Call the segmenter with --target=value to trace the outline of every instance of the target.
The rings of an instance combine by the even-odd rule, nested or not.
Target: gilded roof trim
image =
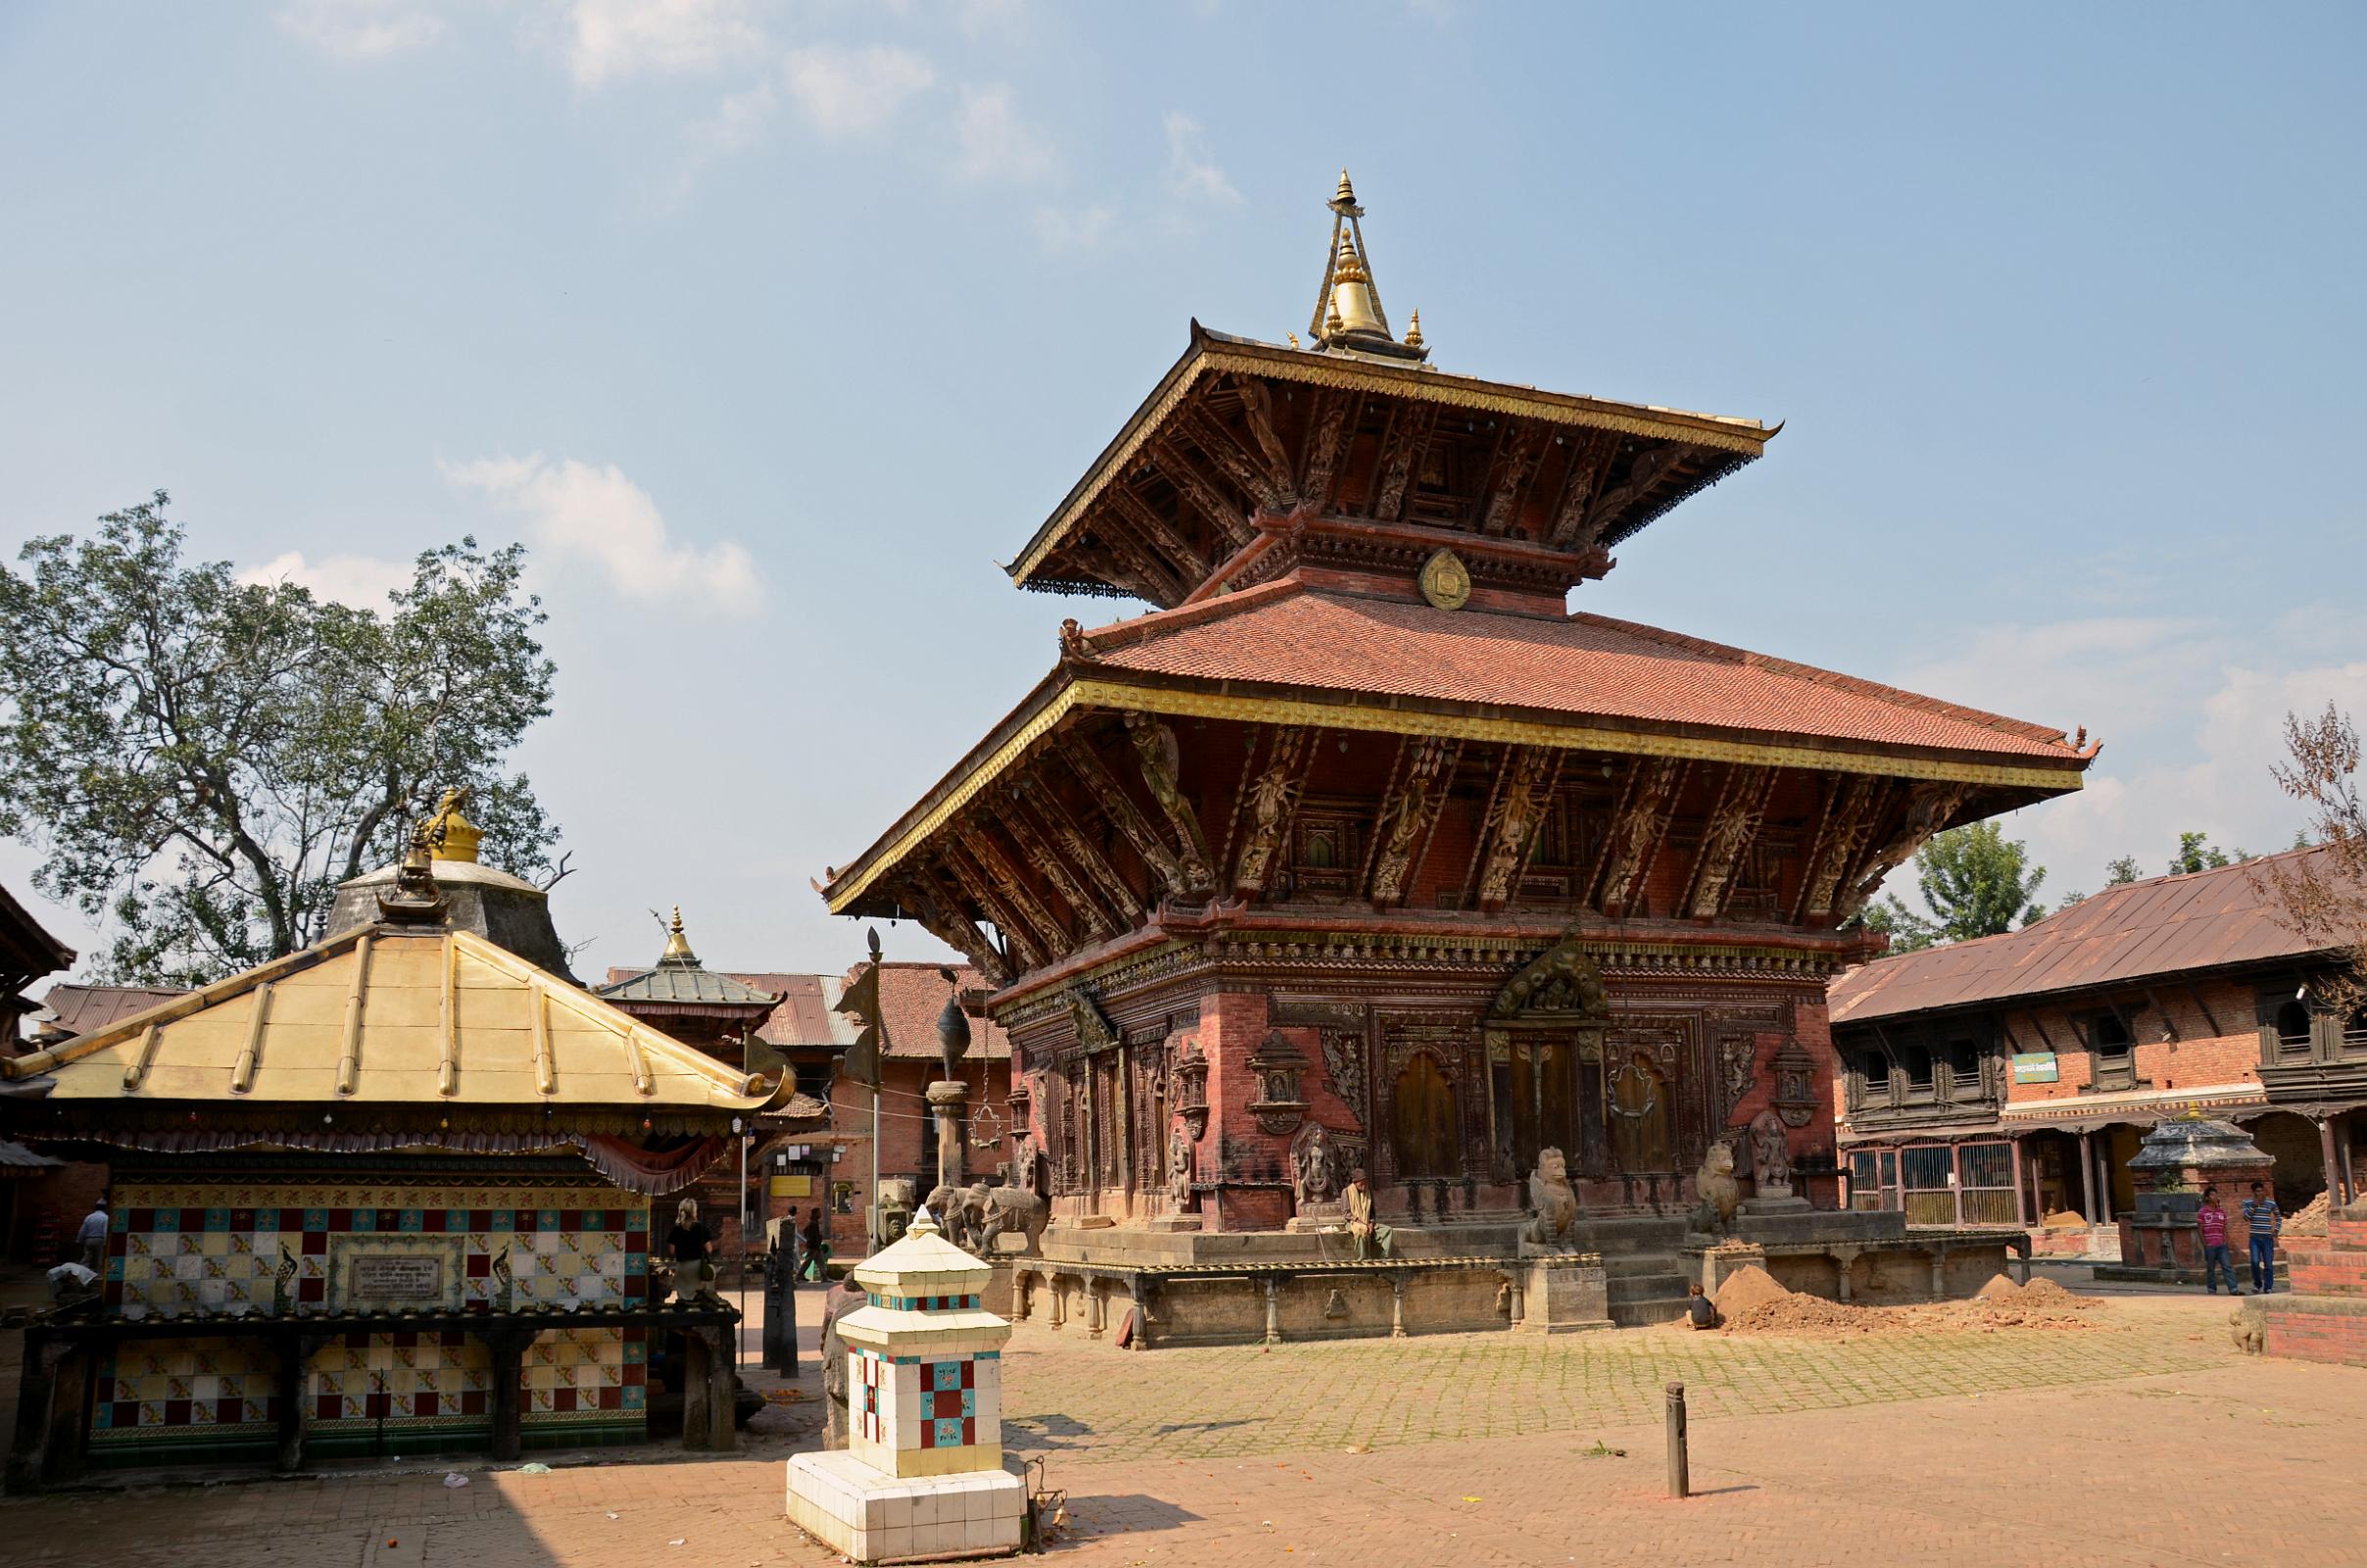
[[[165,1100],[268,1105],[364,1103],[376,1107],[409,1104],[480,1112],[494,1103],[461,1094],[470,1065],[467,1025],[455,1030],[452,1001],[441,1002],[440,1058],[412,1069],[411,1093],[390,1095],[382,1082],[368,1097],[290,1100],[275,1096],[259,1099],[243,1091],[239,1073],[254,1074],[253,1054],[274,1067],[286,1047],[270,1039],[276,1024],[254,1003],[246,1051],[216,1091],[160,1095],[148,1089],[153,1071],[172,1067],[173,1026],[205,1011],[271,995],[277,982],[329,961],[369,941],[382,951],[397,942],[438,943],[438,987],[448,998],[455,964],[464,956],[533,996],[534,1011],[566,1009],[582,1024],[614,1037],[624,1053],[639,1093],[613,1105],[664,1113],[756,1111],[780,1095],[750,1091],[762,1080],[731,1068],[470,931],[409,928],[374,922],[36,1053],[0,1063],[0,1074],[13,1081],[58,1073],[114,1047],[141,1040],[141,1056],[110,1093],[70,1096],[77,1103],[153,1103]],[[569,1098],[570,1065],[564,1058],[555,1064],[556,1088],[544,1088],[519,1103],[558,1102],[579,1111],[597,1111],[606,1102]],[[318,1022],[291,1026],[321,1036],[331,1027]],[[391,1069],[371,1066],[366,1050],[362,1064],[379,1078]],[[362,990],[381,971],[373,962]]]
[[[1351,357],[1269,346],[1209,331],[1194,321],[1191,346],[1032,538],[1008,573],[1022,584],[1065,540],[1087,511],[1206,375],[1233,371],[1331,388],[1380,392],[1443,406],[1686,443],[1756,458],[1776,430],[1752,421],[1550,392],[1444,372],[1426,366],[1401,366]]]
[[[844,913],[891,868],[934,834],[1073,710],[1091,709],[1489,741],[1628,755],[1664,757],[2068,793],[2081,788],[2085,760],[2069,753],[2058,765],[2002,764],[1857,749],[1721,739],[1638,728],[1430,710],[1379,702],[1253,695],[1091,677],[1075,680],[1051,694],[1035,713],[966,771],[929,807],[876,843],[824,893],[832,913]]]

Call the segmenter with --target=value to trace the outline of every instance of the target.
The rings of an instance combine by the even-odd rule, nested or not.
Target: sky
[[[1273,341],[1307,324],[1340,167],[1354,171],[1378,284],[1453,371],[1785,423],[1765,458],[1634,537],[1574,604],[2100,737],[2085,791],[2006,819],[2047,872],[2041,899],[2096,887],[2118,855],[2157,874],[2183,828],[2256,851],[2289,844],[2301,819],[2268,776],[2288,710],[2367,709],[2355,455],[2367,409],[2364,9],[2053,7],[1087,4],[804,0],[293,0],[281,5],[12,4],[0,30],[0,553],[168,489],[196,555],[372,604],[418,551],[465,535],[528,544],[559,677],[555,710],[518,751],[577,867],[552,899],[580,973],[654,960],[671,904],[711,966],[836,971],[861,955],[862,929],[827,915],[808,879],[855,858],[1052,665],[1066,600],[1016,592],[1001,570],[1185,345],[1188,320]],[[892,957],[944,953],[909,923],[881,932]],[[74,912],[33,903],[70,946],[100,946]],[[5,845],[0,879],[23,894],[38,848]]]

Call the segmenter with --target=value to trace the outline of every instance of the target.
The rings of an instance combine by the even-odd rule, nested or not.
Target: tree
[[[2140,880],[2142,872],[2134,857],[2123,856],[2108,862],[2106,868],[2107,873],[2106,886],[2126,885]]]
[[[1997,934],[2042,918],[2046,911],[2031,898],[2046,877],[2045,867],[2029,864],[2024,843],[2004,840],[1998,824],[1983,821],[1937,834],[1915,854],[1919,893],[1932,917],[1919,915],[1894,895],[1867,914],[1866,927],[1890,933],[1894,951],[1911,951],[1932,945]]]
[[[2322,713],[2307,719],[2289,712],[2286,724],[2288,760],[2270,768],[2281,790],[2309,809],[2309,826],[2296,840],[2296,849],[2314,839],[2326,853],[2264,861],[2250,875],[2277,899],[2288,923],[2309,945],[2337,955],[2340,971],[2311,983],[2322,1001],[2344,1010],[2367,1003],[2367,807],[2363,807],[2357,778],[2362,745],[2353,722],[2330,702]]]
[[[394,858],[412,823],[445,787],[467,787],[489,861],[518,875],[548,875],[556,836],[523,775],[504,776],[499,764],[533,720],[548,713],[554,669],[534,634],[545,618],[537,599],[520,591],[521,547],[481,552],[472,539],[424,553],[383,612],[321,601],[300,585],[238,583],[227,563],[183,563],[184,536],[160,490],[150,502],[103,517],[91,538],[36,537],[21,551],[22,574],[0,565],[0,830],[46,849],[36,885],[115,930],[100,969],[118,981],[195,985],[318,941],[339,882]]]

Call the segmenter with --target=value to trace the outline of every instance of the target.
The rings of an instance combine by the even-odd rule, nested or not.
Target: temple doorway
[[[1397,1176],[1401,1179],[1451,1178],[1461,1175],[1455,1088],[1436,1058],[1427,1052],[1417,1052],[1407,1059],[1393,1085],[1394,1152]]]

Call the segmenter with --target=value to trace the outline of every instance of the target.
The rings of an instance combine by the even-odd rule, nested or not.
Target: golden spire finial
[[[1369,271],[1352,234],[1343,228],[1332,271],[1331,310],[1340,324],[1333,326],[1327,318],[1326,337],[1335,336],[1340,332],[1377,334],[1386,339],[1389,331],[1374,303]]]
[[[668,935],[661,962],[696,966],[698,960],[686,938],[678,906],[673,906]]]
[[[1345,212],[1356,208],[1356,196],[1348,170],[1343,167],[1334,197],[1329,205],[1336,211]]]
[[[1290,348],[1297,349],[1302,347],[1301,341],[1295,331],[1286,331],[1286,335]]]
[[[426,836],[434,858],[450,861],[475,862],[478,858],[482,833],[462,814],[461,808],[468,793],[466,787],[445,790],[437,808],[425,825]]]
[[[1418,307],[1410,314],[1409,326],[1403,340],[1407,348],[1420,348],[1424,346],[1424,340],[1421,330]]]

